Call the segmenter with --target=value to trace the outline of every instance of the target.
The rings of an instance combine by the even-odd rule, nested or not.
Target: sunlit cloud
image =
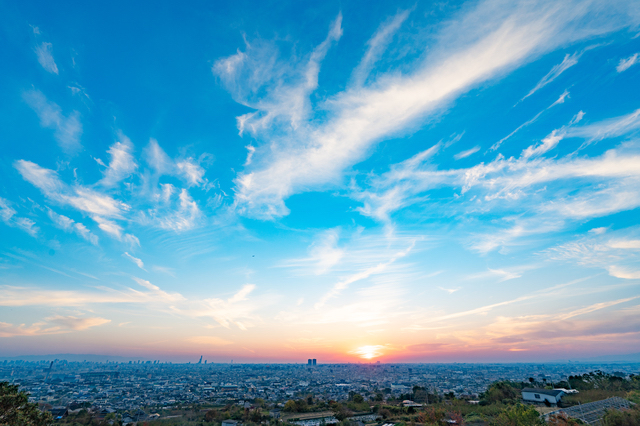
[[[365,345],[353,350],[348,353],[352,354],[357,355],[362,358],[368,360],[379,357],[384,355],[384,349],[387,348],[383,345]]]

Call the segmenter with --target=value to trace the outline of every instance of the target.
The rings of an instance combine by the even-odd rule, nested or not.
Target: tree
[[[295,412],[296,410],[296,405],[295,401],[291,400],[288,400],[285,404],[283,410],[286,412]]]
[[[379,410],[379,414],[381,415],[383,419],[388,419],[392,414],[389,409],[384,408]]]
[[[217,421],[221,418],[220,414],[217,410],[213,409],[207,411],[204,418],[206,422],[210,422]]]
[[[536,409],[532,406],[526,406],[521,404],[517,404],[506,409],[499,414],[491,424],[497,426],[545,426],[546,424]]]
[[[7,382],[0,382],[0,426],[46,426],[52,424],[53,419],[50,413],[42,412],[39,411],[36,404],[28,402],[28,395],[24,392],[19,391],[19,385],[12,385]]]
[[[550,426],[578,426],[580,423],[574,419],[570,418],[564,413],[550,415],[547,425]]]
[[[352,414],[348,409],[341,404],[340,403],[336,403],[332,406],[332,410],[334,414],[334,416],[337,420],[342,421],[348,417],[350,417]]]
[[[620,410],[608,410],[603,419],[603,424],[610,426],[636,426],[640,424],[640,410],[637,406],[632,409],[619,411]]]
[[[485,401],[490,404],[495,403],[499,403],[501,402],[507,404],[511,403],[515,403],[518,396],[518,390],[514,388],[510,382],[505,381],[501,382],[496,382],[490,385],[486,392],[481,395],[481,399]]]
[[[362,395],[355,393],[352,397],[352,401],[358,404],[364,402],[364,399]]]

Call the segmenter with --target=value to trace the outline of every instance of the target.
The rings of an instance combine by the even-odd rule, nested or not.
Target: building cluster
[[[92,362],[42,361],[6,361],[0,362],[0,380],[15,383],[30,394],[30,400],[45,406],[72,411],[84,408],[97,410],[103,414],[114,412],[138,419],[159,412],[164,408],[197,404],[225,405],[230,403],[250,408],[259,398],[272,407],[282,407],[287,400],[312,397],[314,401],[340,401],[348,399],[350,394],[358,393],[369,399],[401,400],[418,385],[431,394],[453,394],[460,398],[475,399],[492,383],[499,380],[528,381],[532,378],[538,383],[552,383],[564,380],[570,375],[582,374],[598,369],[606,372],[625,371],[635,372],[638,366],[569,364],[318,364],[313,359],[307,364],[176,364],[155,362],[100,363]]]

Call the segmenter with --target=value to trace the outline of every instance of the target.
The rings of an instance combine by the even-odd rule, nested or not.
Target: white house
[[[560,402],[562,398],[565,393],[561,390],[555,389],[552,390],[546,389],[528,388],[524,388],[522,391],[522,396],[523,402],[528,403],[545,403],[546,400],[549,405],[556,405]]]

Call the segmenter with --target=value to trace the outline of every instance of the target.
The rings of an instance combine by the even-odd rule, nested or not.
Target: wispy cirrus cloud
[[[23,230],[33,237],[37,236],[39,229],[34,221],[28,218],[17,216],[17,211],[11,207],[11,203],[7,200],[1,197],[0,198],[0,220],[9,226],[16,227]]]
[[[111,158],[108,166],[103,172],[103,177],[97,184],[107,187],[113,187],[132,174],[138,167],[132,153],[133,145],[128,137],[119,130],[118,135],[119,141],[112,145],[107,152],[108,152]]]
[[[97,236],[90,231],[83,223],[76,222],[68,217],[57,213],[48,207],[47,213],[55,225],[66,232],[74,232],[80,236],[87,241],[94,245],[98,245],[99,240]]]
[[[89,328],[99,326],[111,322],[111,320],[98,317],[84,317],[66,316],[56,315],[51,317],[46,318],[47,321],[65,328],[77,331],[85,330]]]
[[[24,160],[16,160],[14,166],[23,178],[41,190],[46,197],[62,205],[69,206],[89,215],[98,225],[101,230],[113,237],[132,245],[139,245],[139,239],[131,234],[124,232],[122,227],[113,220],[123,219],[125,213],[129,211],[130,206],[110,196],[97,191],[91,188],[77,184],[70,186],[63,182],[56,171],[44,168],[32,162]],[[75,228],[85,238],[92,238],[86,231],[86,229],[83,225]],[[53,216],[64,222],[64,219]]]
[[[43,288],[11,286],[5,285],[0,286],[3,297],[0,301],[0,306],[15,307],[37,306],[90,308],[110,304],[129,304],[140,305],[152,311],[168,313],[188,318],[209,318],[226,328],[233,326],[243,331],[253,326],[261,320],[256,311],[274,302],[274,297],[267,295],[252,299],[248,296],[257,288],[252,284],[247,284],[227,299],[212,297],[197,297],[190,299],[177,292],[166,291],[149,281],[136,277],[131,277],[139,286],[138,288],[124,287],[119,289],[101,286],[88,290],[55,290]],[[73,317],[64,318],[52,317],[56,322],[69,328],[82,329],[97,325],[97,320],[86,322]]]
[[[536,85],[530,92],[521,99],[521,101],[527,98],[545,86],[553,81],[557,78],[564,72],[571,67],[577,64],[580,56],[577,52],[572,54],[566,54],[562,62],[554,66]]]
[[[276,63],[276,50],[260,50],[248,43],[246,50],[218,61],[214,68],[236,100],[257,110],[238,118],[240,130],[250,129],[256,138],[268,140],[268,149],[256,146],[250,170],[240,173],[236,180],[235,200],[239,213],[269,220],[289,213],[284,200],[293,194],[341,184],[343,171],[365,158],[370,147],[380,140],[411,128],[442,108],[460,94],[562,44],[621,28],[634,21],[623,6],[613,8],[599,19],[593,19],[592,8],[599,8],[595,3],[502,2],[486,1],[467,8],[438,34],[438,42],[423,61],[417,64],[413,73],[406,75],[393,74],[381,75],[367,87],[352,87],[318,104],[325,112],[323,120],[312,120],[308,96],[317,86],[317,78],[303,80],[295,86],[285,85],[281,81],[291,81],[289,69]],[[338,33],[335,23],[327,39],[318,48],[324,52],[328,40],[338,40],[332,35]],[[312,61],[314,77],[320,64]],[[257,96],[258,88],[269,94],[263,97]],[[577,21],[581,31],[575,30]],[[572,61],[568,57],[565,67]]]
[[[560,142],[571,137],[592,141],[633,134],[638,127],[638,111],[582,126],[577,125],[583,114],[578,114],[569,125],[553,131],[539,143],[535,143],[524,149],[519,157],[504,158],[501,154],[493,161],[468,168],[437,170],[436,160],[441,147],[437,144],[407,160],[391,166],[389,171],[371,178],[363,189],[355,188],[352,197],[364,203],[357,211],[388,224],[392,213],[415,203],[438,205],[453,215],[463,212],[467,215],[479,215],[489,211],[504,214],[501,227],[484,234],[472,231],[471,247],[482,252],[495,250],[523,237],[560,230],[567,222],[587,218],[604,216],[615,212],[629,210],[640,206],[640,193],[637,189],[640,178],[640,158],[636,144],[627,144],[594,157],[578,156],[574,153],[558,158],[546,158]],[[431,191],[447,187],[461,191],[445,203],[427,197]],[[569,180],[576,182],[598,182],[598,185],[581,186],[570,194],[563,183]],[[538,192],[544,186],[544,194]]]
[[[62,109],[55,103],[48,100],[44,94],[36,89],[24,92],[23,98],[28,105],[35,111],[39,118],[41,126],[47,128],[54,130],[54,138],[62,150],[69,155],[75,155],[80,150],[81,146],[80,140],[83,130],[79,112],[75,110],[66,116],[62,113]]]
[[[333,285],[331,289],[323,295],[321,299],[314,305],[315,309],[320,309],[331,299],[337,297],[340,293],[346,289],[352,284],[359,281],[367,279],[372,276],[380,274],[384,272],[398,260],[408,255],[415,246],[416,240],[410,242],[410,246],[391,255],[389,259],[362,270],[342,279]]]
[[[55,62],[52,51],[53,51],[53,47],[52,43],[46,42],[42,42],[36,46],[34,50],[37,56],[38,61],[43,68],[47,71],[56,75],[59,73],[57,65]]]
[[[554,246],[543,251],[543,255],[553,260],[570,261],[585,266],[605,269],[613,277],[624,279],[640,279],[640,270],[637,266],[640,262],[640,234],[637,227],[630,227],[611,232],[595,232],[568,242]]]
[[[297,259],[292,259],[286,261],[281,265],[285,267],[302,268],[302,274],[307,274],[310,264],[316,275],[321,275],[329,271],[333,267],[339,263],[344,256],[345,250],[339,247],[339,242],[341,230],[338,227],[321,232],[309,248],[309,257]]]
[[[459,153],[454,155],[454,160],[458,160],[469,157],[480,150],[480,146],[478,146],[473,147],[473,148],[459,152]]]
[[[75,331],[80,331],[106,324],[112,320],[96,317],[82,317],[55,315],[45,319],[45,320],[28,325],[24,324],[16,325],[8,323],[0,322],[0,338],[14,337],[19,336],[37,336],[69,333]]]
[[[145,270],[143,261],[142,260],[131,255],[127,252],[126,252],[122,255],[126,258],[130,260],[134,263],[141,269]]]
[[[392,38],[408,17],[411,11],[409,10],[399,11],[399,12],[378,28],[376,32],[367,42],[368,47],[362,59],[352,74],[353,84],[356,86],[362,86],[369,76],[375,64],[382,56],[385,50],[391,41]]]
[[[640,62],[638,53],[635,53],[635,54],[627,58],[623,59],[622,58],[616,68],[617,72],[620,73],[625,71],[631,67],[632,66]]]

